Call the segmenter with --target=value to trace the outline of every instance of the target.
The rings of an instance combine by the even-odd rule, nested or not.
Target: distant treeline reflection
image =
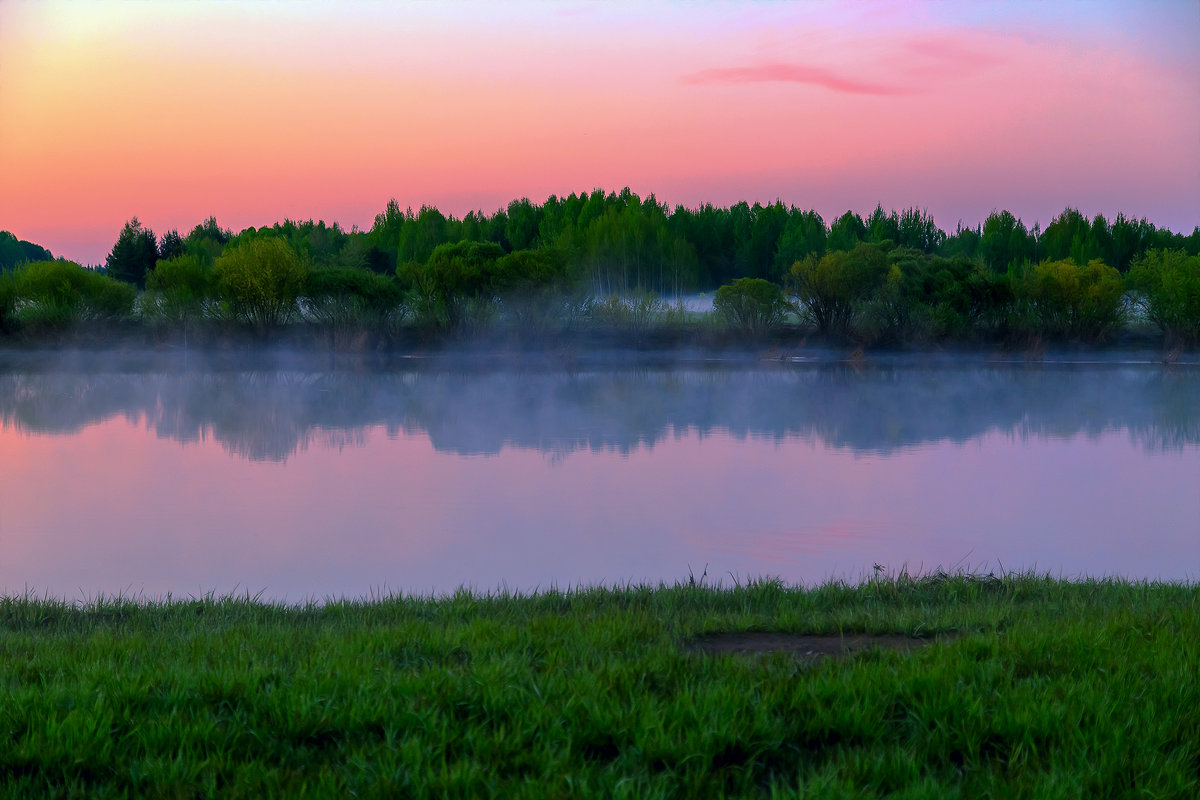
[[[253,460],[283,460],[310,446],[354,446],[364,442],[369,428],[383,427],[389,436],[425,433],[438,451],[463,455],[496,453],[508,446],[558,455],[591,450],[628,452],[683,432],[728,433],[736,437],[800,438],[835,447],[882,454],[937,441],[967,442],[992,432],[1021,437],[1066,437],[1124,430],[1145,449],[1160,450],[1200,444],[1200,370],[1139,366],[1069,366],[869,367],[825,365],[760,369],[601,369],[579,372],[540,370],[366,372],[283,372],[111,373],[25,372],[0,375],[0,419],[7,426],[35,433],[65,434],[119,415],[146,426],[160,436],[186,443],[212,438],[234,454]]]

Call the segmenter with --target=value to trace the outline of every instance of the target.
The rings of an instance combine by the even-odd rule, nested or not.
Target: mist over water
[[[444,361],[401,369],[261,369],[93,370],[42,363],[0,372],[0,586],[69,597],[120,592],[182,595],[239,588],[274,599],[365,595],[373,591],[447,592],[465,584],[483,590],[683,579],[708,565],[710,577],[776,575],[792,582],[863,576],[878,562],[891,568],[984,567],[1174,580],[1200,578],[1200,368],[1154,364],[995,364],[972,358],[909,363],[901,358],[865,364],[689,364],[565,368],[518,362],[460,368]]]

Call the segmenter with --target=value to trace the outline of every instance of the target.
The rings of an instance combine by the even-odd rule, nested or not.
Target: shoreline
[[[1100,796],[1133,792],[1190,797],[1200,786],[1200,687],[1193,674],[1200,657],[1200,584],[1172,585],[1106,579],[1068,582],[1032,575],[901,575],[851,585],[831,583],[802,590],[764,579],[721,590],[698,583],[487,597],[462,591],[438,599],[392,598],[287,608],[215,596],[148,605],[125,599],[98,600],[84,609],[29,597],[0,599],[7,695],[0,717],[11,734],[0,754],[0,794],[19,795],[558,796],[859,796],[865,788],[948,797],[1062,794]]]
[[[865,348],[852,344],[798,338],[761,341],[732,340],[719,343],[651,340],[616,336],[562,338],[552,343],[518,344],[481,339],[451,341],[407,347],[339,348],[305,337],[275,337],[268,339],[246,336],[197,343],[149,342],[137,336],[114,339],[57,340],[0,338],[0,371],[38,371],[60,363],[76,369],[99,357],[122,372],[161,369],[275,369],[284,370],[425,369],[488,370],[514,367],[556,369],[689,366],[706,367],[926,367],[967,365],[1028,367],[1111,366],[1159,366],[1190,369],[1200,367],[1200,347],[1166,350],[1140,337],[1103,345],[1049,344],[1035,348],[1009,347],[993,344],[957,344]]]

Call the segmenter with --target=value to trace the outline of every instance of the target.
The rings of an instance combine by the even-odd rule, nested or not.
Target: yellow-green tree
[[[1189,255],[1182,250],[1155,249],[1134,260],[1128,279],[1129,284],[1138,294],[1140,304],[1148,318],[1161,328],[1169,345],[1186,342],[1200,342],[1200,256]]]
[[[304,286],[306,269],[295,251],[282,239],[270,237],[252,239],[227,249],[213,264],[221,296],[229,302],[238,317],[254,325],[260,332],[286,323],[296,311],[296,302]]]
[[[137,292],[132,286],[70,261],[62,260],[49,260],[26,263],[9,274],[12,305],[20,310],[14,314],[21,323],[53,326],[65,326],[83,319],[114,320],[128,319],[132,314]]]
[[[206,305],[214,295],[214,278],[213,271],[200,254],[178,256],[157,262],[157,267],[146,276],[146,292],[143,298],[143,316],[149,318],[159,318],[172,321],[187,323],[203,315]]]
[[[1027,305],[1035,330],[1052,337],[1092,341],[1099,340],[1121,325],[1124,316],[1123,299],[1125,288],[1119,272],[1096,258],[1082,265],[1070,259],[1043,262],[1025,269],[1017,283],[1019,295]]]
[[[889,265],[885,250],[878,245],[860,243],[848,251],[827,252],[822,258],[811,255],[793,265],[790,272],[796,295],[802,309],[816,325],[820,333],[843,335],[849,333],[859,306],[869,300],[884,284],[889,272]]]

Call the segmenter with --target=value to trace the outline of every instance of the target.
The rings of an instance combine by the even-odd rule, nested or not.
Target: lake
[[[30,356],[0,361],[0,591],[76,599],[119,594],[148,597],[243,593],[286,602],[383,594],[538,589],[696,579],[727,583],[771,575],[790,583],[861,579],[875,569],[1035,570],[1056,575],[1200,580],[1200,365],[1121,362],[1000,363],[981,356],[872,358],[863,363],[690,360],[558,364],[516,359],[402,360],[385,365],[311,363],[315,358],[264,364],[138,364],[78,354],[66,361]]]

